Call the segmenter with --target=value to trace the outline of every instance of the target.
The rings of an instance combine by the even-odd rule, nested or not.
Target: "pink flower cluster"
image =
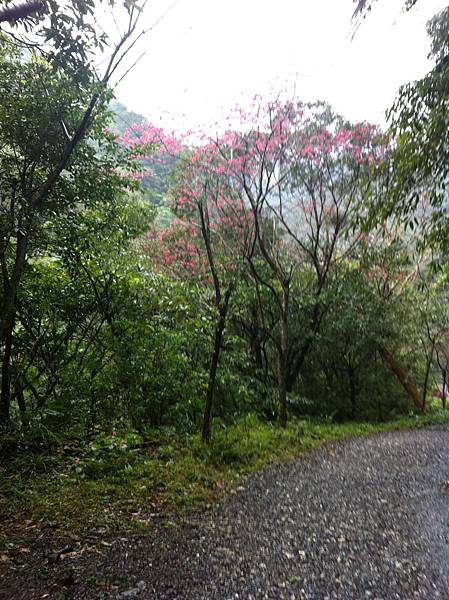
[[[323,184],[324,173],[334,165],[341,165],[342,174],[364,168],[368,171],[381,161],[387,147],[377,127],[364,123],[351,127],[312,127],[302,108],[289,101],[285,102],[278,100],[262,104],[259,97],[255,97],[249,112],[239,108],[236,112],[242,128],[227,131],[217,138],[204,135],[195,138],[195,143],[189,143],[189,132],[183,136],[168,134],[158,127],[133,125],[118,141],[129,148],[146,147],[161,154],[168,154],[178,158],[177,179],[172,195],[173,207],[177,217],[168,228],[146,234],[145,243],[154,268],[175,277],[191,277],[205,282],[210,281],[210,259],[206,252],[205,240],[210,245],[216,270],[225,275],[240,268],[254,237],[254,205],[264,193],[267,198],[292,184],[292,172],[303,171]],[[298,214],[310,227],[316,208],[317,198],[309,191],[291,206],[299,209]],[[325,195],[321,194],[321,209],[330,228],[338,215],[339,206],[333,198],[333,205],[327,206]]]

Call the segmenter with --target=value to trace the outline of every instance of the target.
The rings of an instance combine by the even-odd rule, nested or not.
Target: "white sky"
[[[392,102],[400,85],[424,75],[432,65],[426,60],[429,46],[425,28],[427,20],[447,5],[447,0],[419,0],[415,8],[408,13],[402,11],[404,0],[378,0],[352,41],[351,15],[354,9],[353,0],[179,0],[156,27],[140,42],[138,53],[145,51],[145,56],[117,88],[117,98],[129,108],[168,128],[195,127],[203,123],[210,124],[224,120],[232,107],[257,93],[286,89],[300,100],[327,100],[335,110],[353,121],[366,120],[383,124],[385,110]],[[151,0],[143,21],[151,26],[170,6],[173,0]]]

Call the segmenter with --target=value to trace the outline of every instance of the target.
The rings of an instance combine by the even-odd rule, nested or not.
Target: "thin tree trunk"
[[[16,295],[24,269],[26,260],[28,245],[28,235],[20,229],[17,234],[17,240],[15,258],[12,273],[10,279],[5,271],[3,271],[3,300],[1,308],[2,312],[0,335],[1,342],[5,343],[8,336],[13,329],[16,312]]]
[[[285,355],[279,347],[278,356],[278,391],[279,413],[279,425],[283,428],[285,428],[287,423],[287,402],[286,379],[286,359]]]
[[[312,336],[302,344],[301,347],[294,357],[293,366],[288,365],[287,367],[288,371],[286,377],[287,379],[286,384],[288,392],[292,392],[295,384],[303,367],[306,358],[312,345]]]
[[[2,374],[1,385],[0,408],[0,429],[6,430],[9,429],[10,423],[10,393],[11,371],[10,358],[11,360],[13,333],[14,324],[13,321],[10,325],[9,331],[4,330],[5,340],[2,361]]]
[[[281,427],[285,428],[287,423],[287,361],[289,343],[288,332],[288,306],[289,294],[288,289],[284,289],[282,304],[280,328],[280,342],[278,350],[278,390],[279,412],[279,423]]]
[[[203,416],[202,437],[202,442],[209,442],[211,431],[211,422],[217,371],[220,355],[228,311],[229,303],[233,288],[232,282],[226,291],[222,306],[219,310],[219,318],[215,329],[214,338],[214,344],[209,371],[208,386],[207,390]]]
[[[213,353],[211,359],[205,405],[203,417],[202,437],[203,442],[209,442],[211,430],[211,421],[213,404],[217,370],[222,344],[226,315],[221,315],[215,329]]]
[[[427,394],[428,383],[433,356],[434,350],[434,346],[432,346],[431,352],[428,358],[426,365],[426,369],[423,387],[422,398],[422,407],[425,411]]]
[[[443,378],[442,397],[442,405],[444,411],[446,407],[446,396],[447,378],[447,374],[445,370],[443,372]]]
[[[24,395],[23,386],[19,378],[15,378],[14,385],[15,397],[16,397],[19,409],[22,426],[22,429],[25,430],[29,427],[29,421],[26,408],[26,404]]]
[[[412,400],[415,406],[418,410],[423,411],[424,409],[420,395],[417,390],[410,381],[398,362],[384,346],[379,349],[380,353],[407,393]]]
[[[311,331],[307,339],[302,344],[300,348],[292,358],[291,363],[287,365],[287,391],[291,392],[301,372],[305,361],[320,328],[322,316],[322,312],[318,303],[314,306],[311,324]]]
[[[11,381],[10,364],[11,352],[13,341],[14,326],[16,315],[16,295],[24,269],[26,260],[28,244],[28,235],[20,229],[17,234],[17,240],[14,264],[11,276],[9,279],[6,271],[6,267],[2,262],[3,288],[3,296],[1,308],[0,333],[0,345],[3,349],[2,364],[2,375],[0,405],[0,427],[8,430],[10,422],[10,414],[11,392],[10,387]]]

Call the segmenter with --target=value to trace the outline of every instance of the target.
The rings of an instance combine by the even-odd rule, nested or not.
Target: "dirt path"
[[[273,466],[248,479],[244,486],[210,512],[192,517],[182,525],[165,521],[156,525],[149,535],[128,535],[110,540],[101,550],[73,554],[55,564],[47,565],[45,544],[32,548],[29,564],[8,574],[0,580],[0,598],[33,600],[39,598],[69,599],[213,600],[388,599],[449,599],[449,432],[425,430],[384,434],[330,446],[282,466]]]

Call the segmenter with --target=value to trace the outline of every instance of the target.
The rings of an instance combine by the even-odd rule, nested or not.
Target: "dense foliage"
[[[349,124],[323,103],[307,104],[257,98],[248,110],[238,109],[234,128],[217,137],[169,135],[112,101],[108,85],[114,62],[99,83],[91,62],[91,51],[104,47],[105,40],[84,22],[92,11],[80,16],[69,2],[65,19],[77,21],[71,33],[61,26],[50,40],[45,18],[60,24],[60,11],[52,2],[34,34],[41,37],[43,51],[31,50],[26,39],[0,32],[0,194],[1,330],[2,392],[0,408],[2,427],[30,437],[110,435],[112,431],[201,432],[208,441],[215,423],[223,427],[253,412],[263,421],[286,425],[290,415],[382,420],[428,406],[433,391],[445,404],[448,366],[447,267],[444,260],[447,237],[445,182],[447,178],[447,11],[436,17],[429,26],[436,66],[426,78],[403,88],[393,110],[390,137],[367,123]],[[123,3],[131,19],[125,41],[135,32],[133,1]],[[432,246],[410,228],[423,226]],[[84,46],[66,39],[81,30]],[[433,257],[439,259],[440,272],[430,269]],[[405,225],[399,225],[397,217],[406,215]]]

